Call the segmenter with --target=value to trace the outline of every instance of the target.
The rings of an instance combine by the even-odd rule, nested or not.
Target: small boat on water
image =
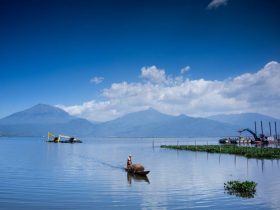
[[[132,164],[132,160],[131,157],[133,156],[129,155],[127,160],[127,164],[124,168],[126,172],[131,174],[134,175],[146,176],[150,171],[145,171],[145,169],[143,165],[139,164]]]
[[[47,142],[54,143],[82,143],[82,141],[73,137],[62,135],[56,136],[53,134],[49,132],[48,133],[48,138]],[[60,140],[62,139],[67,139],[65,140]]]
[[[222,144],[235,144],[244,143],[248,142],[249,144],[249,140],[242,139],[241,137],[225,137],[220,139],[219,138],[219,143]]]
[[[131,169],[125,168],[124,168],[126,172],[133,174],[139,175],[141,176],[145,176],[151,171],[136,171]]]
[[[61,143],[82,143],[82,141],[73,137],[71,137],[67,140],[63,140],[59,142]]]

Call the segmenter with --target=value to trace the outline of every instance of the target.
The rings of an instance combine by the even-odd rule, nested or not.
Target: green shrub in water
[[[242,182],[235,180],[233,181],[229,181],[226,183],[224,183],[224,189],[231,195],[235,195],[239,197],[248,198],[253,198],[256,192],[256,189],[257,183],[256,183],[252,181],[246,181]]]

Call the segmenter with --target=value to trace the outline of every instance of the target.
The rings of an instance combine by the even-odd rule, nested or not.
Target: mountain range
[[[213,120],[201,118],[194,118],[183,115],[177,116],[172,116],[161,113],[153,109],[148,109],[148,110],[132,113],[126,115],[120,118],[104,123],[96,125],[94,130],[92,134],[94,136],[104,136],[105,133],[109,136],[124,137],[183,137],[206,136],[219,136],[229,134],[233,134],[237,127],[224,123],[218,122]]]
[[[117,119],[101,123],[93,123],[85,119],[75,117],[70,115],[62,109],[44,104],[38,104],[26,110],[21,111],[0,119],[0,136],[46,136],[48,131],[58,134],[63,134],[80,137],[84,136],[101,137],[212,137],[237,135],[237,130],[241,128],[249,128],[253,129],[254,125],[254,121],[263,121],[264,127],[269,122],[274,123],[275,121],[280,122],[279,120],[271,117],[254,113],[248,113],[236,115],[218,115],[207,118],[198,118],[190,117],[185,115],[173,116],[161,113],[156,110],[152,109],[128,114]]]
[[[279,119],[274,118],[264,115],[256,113],[244,113],[242,114],[236,114],[222,115],[218,115],[210,116],[209,119],[210,119],[226,123],[236,125],[238,125],[242,127],[248,127],[252,129],[254,128],[254,122],[258,123],[257,124],[257,128],[260,129],[260,123],[262,120],[263,126],[266,130],[268,127],[269,122],[271,122],[271,125],[278,121],[279,123]]]

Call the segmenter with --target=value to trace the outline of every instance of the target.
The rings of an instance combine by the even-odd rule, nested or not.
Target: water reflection
[[[191,209],[195,208],[204,209],[279,209],[280,204],[279,195],[280,191],[279,166],[279,160],[263,160],[247,159],[241,156],[185,151],[161,149],[159,146],[163,140],[154,141],[150,139],[93,139],[85,140],[83,144],[72,145],[68,144],[55,145],[29,139],[2,140],[0,150],[0,209],[77,209],[86,210],[94,208],[99,209]],[[250,180],[258,182],[256,198],[246,200],[233,196],[224,193],[223,184],[230,180]],[[147,177],[124,173],[123,164],[127,154],[131,154],[147,167],[152,167],[152,173]],[[177,144],[177,138],[172,143]]]
[[[145,182],[150,184],[150,182],[147,176],[143,176],[135,174],[129,173],[127,173],[127,181],[130,186],[132,184],[132,180],[135,182]]]

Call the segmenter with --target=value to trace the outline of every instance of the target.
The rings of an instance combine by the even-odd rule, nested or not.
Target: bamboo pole
[[[257,134],[257,132],[256,121],[254,122],[255,130],[256,136]]]
[[[278,140],[278,136],[277,129],[276,120],[275,123],[275,135],[277,140]]]

